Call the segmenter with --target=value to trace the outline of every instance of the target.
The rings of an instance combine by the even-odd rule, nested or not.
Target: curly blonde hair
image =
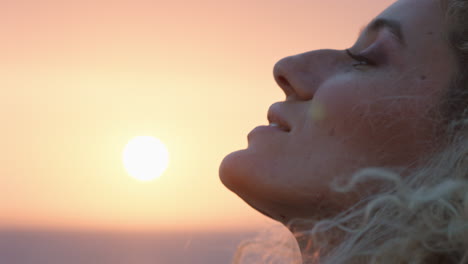
[[[380,264],[410,263],[415,264],[457,264],[468,263],[468,0],[441,0],[441,4],[445,11],[449,29],[447,37],[458,60],[458,67],[451,84],[438,109],[443,124],[440,144],[442,148],[420,167],[404,177],[389,168],[365,168],[352,175],[350,182],[343,186],[334,185],[333,189],[338,192],[350,192],[358,185],[370,181],[382,181],[384,187],[379,192],[360,201],[352,207],[331,219],[316,221],[308,219],[294,219],[285,226],[279,224],[259,234],[257,238],[241,242],[234,258],[233,263],[341,264],[363,263]],[[314,226],[312,229],[291,234],[287,228],[300,225]],[[308,242],[306,252],[313,252],[306,256],[301,256],[296,240]]]

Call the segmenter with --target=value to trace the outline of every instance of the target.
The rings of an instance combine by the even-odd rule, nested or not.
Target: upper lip
[[[291,127],[287,122],[285,118],[281,115],[282,111],[281,112],[282,104],[283,103],[278,102],[270,106],[267,117],[270,124],[273,123],[277,123],[280,127],[281,128],[286,131],[289,132],[291,131]]]

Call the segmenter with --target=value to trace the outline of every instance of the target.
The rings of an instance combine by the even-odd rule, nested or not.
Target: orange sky
[[[266,114],[269,105],[285,98],[271,76],[274,62],[285,56],[321,48],[347,49],[354,42],[360,28],[392,2],[388,0],[345,0],[341,1],[303,0],[204,0],[194,1],[130,0],[114,1],[17,0],[0,2],[0,120],[3,128],[0,134],[0,227],[14,226],[131,229],[225,229],[252,228],[270,221],[252,209],[222,185],[218,178],[218,164],[227,153],[247,147],[246,135],[255,126],[267,123]],[[127,175],[121,161],[121,153],[128,140],[139,135],[149,135],[162,139],[171,154],[169,168],[161,178],[149,183],[138,182]]]

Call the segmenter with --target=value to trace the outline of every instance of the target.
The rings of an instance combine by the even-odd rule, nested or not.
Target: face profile
[[[284,101],[272,104],[267,114],[271,126],[255,128],[248,136],[248,148],[228,154],[224,159],[219,170],[222,183],[256,210],[284,224],[295,218],[321,219],[332,216],[352,205],[371,191],[364,188],[351,193],[335,193],[329,186],[335,181],[347,180],[357,170],[367,167],[383,167],[407,169],[418,166],[437,146],[439,130],[441,124],[439,107],[450,86],[456,67],[456,59],[449,42],[444,11],[439,0],[399,0],[373,19],[363,30],[353,46],[340,50],[325,49],[307,52],[282,59],[274,67],[274,78],[287,97]]]

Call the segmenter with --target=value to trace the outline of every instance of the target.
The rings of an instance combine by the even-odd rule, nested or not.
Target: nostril
[[[280,75],[281,76],[277,76],[276,80],[277,80],[278,85],[283,89],[287,97],[288,96],[294,93],[293,89],[291,85],[287,79],[284,76]]]
[[[279,76],[278,79],[279,84],[281,85],[285,85],[289,86],[290,85],[288,81],[285,77],[281,76]]]

